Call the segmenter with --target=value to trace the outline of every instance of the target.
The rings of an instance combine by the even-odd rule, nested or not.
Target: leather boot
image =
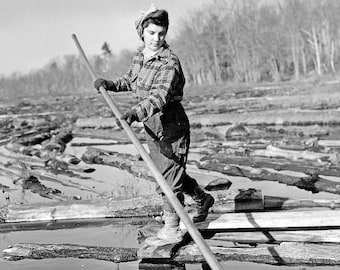
[[[197,186],[194,190],[194,194],[193,198],[194,200],[197,204],[197,213],[193,218],[193,222],[200,222],[204,221],[207,217],[209,212],[209,207],[210,209],[213,205],[215,200],[214,199],[210,194],[204,192],[201,188]]]
[[[183,234],[181,230],[180,229],[179,222],[180,224],[180,219],[177,213],[172,213],[165,211],[164,214],[164,221],[165,223],[163,227],[157,234],[158,238],[170,243],[175,243],[179,242],[183,240]]]

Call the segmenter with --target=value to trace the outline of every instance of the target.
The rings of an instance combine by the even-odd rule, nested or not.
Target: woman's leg
[[[147,135],[147,143],[150,150],[150,155],[155,164],[164,177],[167,183],[172,189],[178,199],[183,206],[184,202],[184,197],[181,191],[181,176],[184,170],[180,165],[174,154],[177,152],[177,143],[175,142],[171,144],[169,143],[162,145],[159,141],[154,141],[151,137]],[[179,242],[183,239],[183,235],[179,227],[180,219],[172,205],[166,196],[162,192],[162,191],[158,185],[157,190],[162,196],[163,200],[163,211],[164,213],[163,218],[165,223],[162,229],[157,233],[157,237],[170,243],[174,243]]]

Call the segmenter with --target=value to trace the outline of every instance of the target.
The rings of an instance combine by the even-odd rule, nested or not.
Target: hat
[[[159,10],[158,9],[154,4],[151,4],[150,8],[146,11],[140,11],[140,13],[141,13],[139,17],[135,22],[135,26],[138,34],[141,39],[142,39],[143,29],[142,25],[143,21],[145,21],[149,16],[151,14]]]

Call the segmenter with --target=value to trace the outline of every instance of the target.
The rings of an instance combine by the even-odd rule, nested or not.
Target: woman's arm
[[[159,70],[156,74],[152,85],[150,91],[150,95],[146,98],[138,103],[135,107],[139,121],[144,121],[156,113],[162,110],[162,109],[168,102],[173,101],[181,101],[183,95],[184,77],[180,67],[175,61],[170,60],[167,64],[161,66]]]

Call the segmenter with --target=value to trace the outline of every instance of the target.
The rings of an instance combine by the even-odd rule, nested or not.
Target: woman
[[[137,31],[144,44],[137,52],[133,59],[131,67],[127,73],[114,81],[99,79],[95,80],[94,87],[98,90],[101,85],[109,91],[132,91],[139,100],[138,104],[122,115],[121,119],[127,120],[128,125],[137,120],[144,123],[147,143],[150,150],[150,155],[154,162],[181,203],[184,204],[183,192],[192,196],[197,203],[197,215],[193,217],[193,222],[199,222],[206,219],[209,209],[214,203],[213,197],[202,190],[194,179],[187,175],[185,170],[190,142],[190,136],[189,121],[181,103],[185,81],[182,69],[178,58],[170,49],[165,40],[169,23],[167,11],[152,7],[135,22]],[[164,205],[164,217],[165,225],[157,234],[158,238],[171,242],[178,242],[182,240],[182,233],[179,227],[179,218],[171,204],[158,186],[158,191],[163,195]]]

